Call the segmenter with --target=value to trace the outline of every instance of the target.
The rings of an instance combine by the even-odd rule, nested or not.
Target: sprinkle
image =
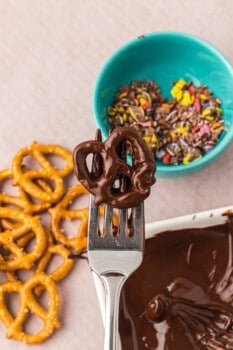
[[[139,121],[138,124],[144,127],[148,127],[151,126],[152,122],[149,120],[147,121]]]
[[[172,83],[171,94],[172,98],[167,100],[161,95],[159,86],[151,80],[147,80],[133,81],[130,85],[126,85],[120,88],[115,97],[113,105],[108,108],[109,123],[114,127],[127,125],[131,126],[139,132],[150,150],[154,152],[155,158],[160,160],[165,164],[169,165],[188,164],[202,156],[213,149],[222,132],[226,130],[223,119],[220,99],[215,97],[209,89],[204,85],[196,86],[191,82],[181,79]]]
[[[144,98],[140,97],[142,98],[139,98],[139,102],[142,107],[146,102],[147,102]]]
[[[190,163],[189,159],[190,161],[190,155],[188,152],[183,158],[183,164],[189,164]]]
[[[209,137],[211,133],[210,130],[209,126],[206,124],[204,124],[201,128],[198,134],[199,136],[200,137],[201,137],[206,134],[207,134]]]
[[[212,114],[211,113],[211,109],[210,108],[206,108],[202,111],[202,115],[205,116]]]
[[[214,120],[214,116],[211,116],[209,115],[205,117],[205,120],[212,121]]]
[[[140,107],[134,106],[132,106],[128,108],[128,110],[132,118],[136,121],[144,118],[145,115],[143,109]]]
[[[207,100],[208,96],[207,98],[206,94],[200,94],[200,99],[203,100]]]
[[[170,162],[170,158],[171,158],[170,154],[167,153],[167,155],[166,153],[162,159],[162,162],[165,164],[169,164]]]
[[[176,130],[178,134],[182,135],[186,133],[187,131],[188,130],[184,127],[178,127]]]
[[[194,96],[192,95],[187,91],[186,90],[183,94],[182,98],[180,102],[181,105],[183,106],[192,105],[194,101]]]
[[[173,108],[173,104],[166,103],[162,103],[161,107],[164,108],[170,109],[169,110]]]
[[[120,99],[126,97],[127,96],[127,92],[122,92],[119,96]]]
[[[191,84],[188,88],[188,92],[191,94],[194,94],[196,91],[195,87],[192,85]]]
[[[195,96],[194,101],[194,106],[196,111],[199,112],[200,112],[201,109],[200,100],[199,96]]]
[[[156,153],[155,154],[157,159],[161,160],[164,156],[166,153],[167,152],[163,149],[159,149],[161,150],[156,150]]]

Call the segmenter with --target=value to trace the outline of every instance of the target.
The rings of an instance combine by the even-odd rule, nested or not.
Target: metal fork
[[[113,208],[105,204],[105,216],[103,226],[103,231],[104,235],[99,235],[99,213],[98,206],[95,205],[93,196],[91,194],[90,199],[89,218],[88,241],[88,257],[90,266],[102,281],[105,288],[106,297],[105,312],[105,333],[104,350],[117,350],[118,344],[118,320],[120,292],[123,285],[126,280],[141,264],[143,257],[144,233],[144,205],[142,203],[131,209],[130,218],[128,209],[119,209],[119,226],[113,227],[112,219],[113,215]]]

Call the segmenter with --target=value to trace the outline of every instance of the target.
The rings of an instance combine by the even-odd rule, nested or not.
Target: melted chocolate
[[[199,229],[192,229],[161,233],[153,238],[146,241],[145,255],[143,263],[139,269],[128,279],[123,288],[121,297],[120,318],[119,328],[122,341],[122,350],[142,350],[146,349],[161,350],[220,350],[233,349],[233,259],[232,252],[233,224],[230,219],[228,223],[219,226]]]
[[[113,130],[110,134],[108,139],[103,143],[99,137],[95,140],[87,141],[77,145],[74,151],[74,165],[76,174],[78,179],[95,197],[94,201],[96,205],[104,203],[116,208],[131,208],[140,203],[149,196],[151,187],[155,181],[155,164],[154,157],[141,137],[136,131],[129,127],[120,127]],[[99,164],[94,166],[98,171],[89,171],[87,163],[87,158],[91,153]],[[132,163],[130,166],[126,160],[126,151],[130,145],[132,153]]]

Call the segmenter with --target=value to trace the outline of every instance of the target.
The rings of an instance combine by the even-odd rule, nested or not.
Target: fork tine
[[[107,205],[105,206],[105,210],[104,227],[104,235],[108,234],[112,234],[112,224],[113,226],[112,220],[113,212],[113,208]]]
[[[121,236],[126,234],[127,232],[127,217],[128,217],[127,213],[127,209],[121,209],[119,213],[119,235]]]
[[[99,230],[98,224],[99,214],[98,205],[97,207],[94,203],[94,196],[90,194],[89,216],[88,231],[88,249],[94,249],[99,240],[98,233],[98,228]]]
[[[144,219],[144,206],[143,202],[137,206],[133,208],[133,217],[132,221],[133,225],[133,235],[132,239],[135,240],[134,248],[136,244],[137,246],[137,247],[140,251],[142,249],[144,241],[145,229],[144,231],[145,226]]]

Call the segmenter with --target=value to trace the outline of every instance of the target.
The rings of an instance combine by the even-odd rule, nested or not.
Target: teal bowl
[[[192,81],[196,86],[201,83],[206,84],[209,89],[212,90],[214,95],[222,100],[222,106],[225,128],[214,148],[200,158],[188,164],[172,165],[167,165],[157,160],[157,175],[161,177],[175,177],[190,174],[200,170],[214,161],[223,152],[233,139],[233,67],[219,51],[209,43],[197,37],[187,34],[175,32],[159,32],[144,35],[131,41],[120,48],[107,60],[100,71],[94,86],[92,106],[95,120],[97,127],[101,129],[104,138],[107,137],[110,127],[108,120],[107,109],[113,102],[116,93],[120,86],[129,84],[134,80],[154,79],[161,88],[163,96],[170,98],[170,83],[181,78]]]

